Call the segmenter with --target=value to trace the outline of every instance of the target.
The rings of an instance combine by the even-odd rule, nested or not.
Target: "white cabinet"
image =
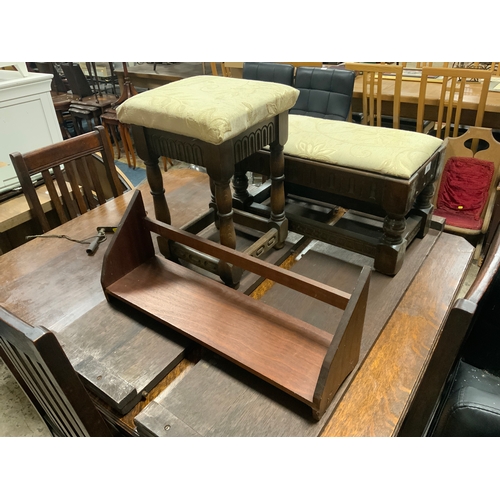
[[[26,77],[18,71],[0,70],[0,193],[19,186],[16,174],[10,160],[9,154],[18,151],[23,153],[58,142],[63,140],[61,132],[50,93],[52,76],[48,74],[26,73]]]

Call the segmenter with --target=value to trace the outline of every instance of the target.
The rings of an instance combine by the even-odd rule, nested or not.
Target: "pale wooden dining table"
[[[401,102],[400,117],[416,119],[419,95],[420,83],[418,79],[403,79],[401,89]],[[466,84],[464,94],[461,121],[463,125],[475,125],[475,113],[474,108],[478,103],[481,85],[471,82]],[[490,90],[488,94],[482,127],[500,129],[500,92]],[[426,89],[425,109],[424,120],[436,120],[440,98],[441,83],[429,81]],[[384,78],[382,88],[382,113],[386,115],[392,115],[395,82],[394,78]],[[354,85],[352,104],[352,112],[362,112],[362,76],[357,76]]]

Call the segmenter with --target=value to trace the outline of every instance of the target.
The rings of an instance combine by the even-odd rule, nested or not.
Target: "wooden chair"
[[[224,77],[231,77],[231,74],[224,62],[220,62],[221,71],[221,75]],[[217,63],[215,62],[210,62],[212,74],[215,76],[218,76],[218,72]]]
[[[469,85],[480,86],[480,95],[478,103],[475,107],[476,113],[475,126],[479,127],[482,125],[491,76],[491,72],[483,70],[459,68],[445,68],[423,67],[422,71],[417,112],[417,132],[424,132],[424,118],[426,103],[426,95],[429,78],[441,78],[441,90],[436,123],[436,137],[444,139],[452,134],[454,138],[458,136],[464,96]],[[439,85],[435,79],[431,85]]]
[[[344,68],[357,72],[362,73],[363,81],[362,112],[361,123],[365,125],[382,126],[383,122],[382,107],[382,103],[384,99],[382,91],[383,76],[389,74],[394,75],[394,88],[393,99],[392,122],[392,128],[400,129],[400,105],[401,87],[403,67],[399,65],[389,64],[353,63],[346,63]]]
[[[33,216],[39,223],[44,233],[51,229],[46,213],[51,208],[43,208],[33,183],[33,177],[42,174],[51,202],[61,224],[104,203],[109,199],[121,195],[127,188],[120,180],[103,127],[99,125],[94,131],[24,154],[17,152],[9,154]],[[95,154],[101,154],[100,161],[95,161]]]
[[[0,306],[0,352],[14,376],[47,425],[53,436],[59,437],[94,436],[111,436],[112,432],[96,408],[54,334],[42,327],[32,327]]]
[[[101,89],[96,90],[92,89],[80,66],[74,63],[60,63],[68,84],[75,100],[81,106],[87,105],[99,108],[99,115],[103,113],[117,102],[117,97],[113,95],[102,95]]]
[[[400,65],[406,68],[408,67],[408,63],[409,64],[415,65],[413,67],[418,68],[416,69],[421,69],[424,67],[434,67],[435,62],[414,62],[416,63],[401,62]],[[449,67],[450,62],[442,62],[440,67]],[[435,66],[438,67],[440,66]]]
[[[446,217],[445,231],[456,234],[462,235],[476,244],[476,250],[474,256],[476,260],[480,259],[483,241],[489,229],[500,178],[500,143],[495,140],[490,129],[475,127],[470,127],[466,133],[456,138],[448,137],[446,141],[446,149],[442,164],[442,172],[436,184],[436,190],[433,203],[435,207],[434,215]],[[458,186],[455,177],[447,176],[448,160],[459,158],[460,162],[455,163],[453,168],[467,168],[468,163],[462,159],[473,158],[492,163],[493,172],[489,185],[485,186],[483,192],[484,200],[481,206],[478,199],[475,211],[480,214],[477,220],[471,218],[467,211],[469,207],[460,205],[460,197],[471,196],[464,190],[463,185]],[[474,179],[479,177],[479,169],[469,173]],[[457,209],[449,208],[455,198],[457,201]],[[471,184],[467,184],[474,190],[476,198],[478,197],[477,188]],[[480,168],[474,166],[469,164],[470,168]]]
[[[69,86],[65,83],[57,70],[52,62],[36,62],[35,64],[39,72],[40,73],[53,74],[53,79],[51,83],[51,88],[52,92],[61,93],[65,94],[69,91]]]

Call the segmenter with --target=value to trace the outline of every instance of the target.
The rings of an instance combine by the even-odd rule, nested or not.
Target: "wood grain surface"
[[[391,436],[396,435],[438,339],[449,308],[460,286],[471,258],[473,247],[463,239],[443,233],[437,242],[430,258],[426,259],[421,272],[416,275],[415,280],[390,319],[359,372],[322,433],[325,436]],[[446,255],[446,265],[443,265],[443,255]]]

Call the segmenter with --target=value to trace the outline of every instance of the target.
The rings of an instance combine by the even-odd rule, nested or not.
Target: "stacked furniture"
[[[140,195],[136,193],[105,256],[101,280],[107,299],[120,299],[244,368],[310,406],[316,419],[321,418],[339,387],[358,363],[370,273],[368,266],[361,268],[356,285],[350,293],[330,287],[260,260],[270,249],[283,247],[288,234],[283,183],[283,147],[287,140],[288,111],[296,102],[299,91],[283,84],[198,75],[128,98],[117,110],[119,121],[131,124],[138,154],[145,161],[157,220],[147,217]],[[207,213],[180,231],[172,228],[158,161],[161,155],[206,167],[214,197]],[[243,269],[345,310],[334,334],[317,329],[233,289],[238,286]],[[266,218],[233,209],[230,183],[236,164],[269,145],[270,205]],[[245,251],[236,251],[235,220],[263,235]],[[215,222],[219,230],[220,245],[198,235],[203,221]],[[228,287],[213,279],[193,270],[194,265],[218,275]],[[151,233],[159,235],[158,246],[164,257],[156,255]],[[191,266],[180,265],[179,260]]]
[[[424,237],[430,226],[433,208],[431,201],[443,146],[441,139],[408,131],[365,126],[343,121],[347,118],[345,101],[341,100],[343,107],[337,119],[323,119],[335,114],[327,106],[323,108],[323,117],[311,116],[307,109],[295,115],[293,107],[289,118],[289,139],[284,148],[285,166],[285,188],[287,193],[309,199],[340,206],[352,210],[334,226],[319,225],[307,220],[295,220],[290,216],[290,228],[297,232],[374,258],[374,269],[388,275],[395,275],[402,266],[407,245],[416,237]],[[340,74],[346,80],[346,72],[354,82],[354,73],[337,69],[297,68],[294,85],[303,85],[304,80],[309,88],[301,87],[300,92],[308,91],[310,104],[320,97],[324,103],[336,102],[335,84]],[[268,151],[263,150],[236,167],[241,176],[248,171],[268,175]],[[242,204],[260,214],[266,209],[254,204],[265,199],[265,187],[261,194],[250,196],[243,186],[238,185],[237,196]],[[319,83],[323,80],[331,82],[329,88]],[[301,77],[311,72],[309,80]]]

